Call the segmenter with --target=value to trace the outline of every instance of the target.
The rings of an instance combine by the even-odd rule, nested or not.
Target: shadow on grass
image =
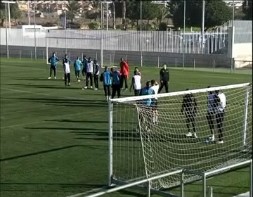
[[[76,84],[74,83],[76,82],[71,83],[72,85],[68,86],[66,86],[65,87],[64,82],[63,80],[62,85],[51,85],[53,84],[46,85],[38,84],[40,85],[32,84],[5,84],[8,85],[22,87],[26,89],[29,87],[30,88],[34,88],[38,89],[36,88],[45,89],[60,89],[58,90],[62,89],[77,90],[81,90],[79,91],[85,92],[89,91],[89,95],[97,95],[99,94],[98,91],[94,91],[93,89],[88,89],[84,91],[83,91],[82,90],[82,87],[80,83],[80,87],[76,86],[77,85],[79,84]],[[91,93],[92,91],[93,93],[93,94]],[[73,84],[75,84],[74,86]]]
[[[1,159],[0,160],[1,161],[7,161],[16,159],[30,156],[38,155],[47,153],[52,152],[58,151],[62,150],[67,149],[78,147],[86,147],[94,149],[98,149],[98,147],[97,146],[89,145],[72,145],[68,146],[65,146],[51,149],[47,150],[40,151],[26,154],[14,156],[13,157],[9,157]]]
[[[76,99],[72,99],[54,98],[18,98],[21,100],[26,100],[29,102],[36,102],[43,103],[56,106],[63,106],[80,107],[107,107],[108,105],[108,103],[106,101],[102,100],[90,100]]]
[[[69,192],[73,192],[78,193],[76,192],[81,192],[85,189],[83,188],[90,190],[94,188],[107,188],[107,186],[103,184],[99,184],[73,183],[44,183],[32,182],[30,183],[26,182],[20,183],[12,182],[7,183],[2,181],[0,185],[1,191],[10,191],[8,192],[15,191],[37,192],[60,192],[63,190],[64,192],[68,191]]]
[[[106,133],[107,129],[108,128],[103,129],[93,128],[88,128],[78,127],[80,128],[74,127],[75,128],[71,127],[24,127],[24,129],[39,130],[58,130],[73,131],[73,130],[76,131],[84,131],[86,134],[86,131],[105,131]],[[93,132],[96,133],[98,132]]]

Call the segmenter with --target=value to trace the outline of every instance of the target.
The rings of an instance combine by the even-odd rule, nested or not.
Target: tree
[[[205,25],[206,29],[210,28],[211,27],[221,25],[229,20],[231,20],[232,16],[232,12],[231,8],[228,7],[223,0],[205,0],[206,4],[205,9]],[[186,26],[192,26],[201,27],[202,21],[202,0],[186,0],[186,19],[185,17]],[[168,5],[173,22],[175,27],[182,27],[183,25],[183,18],[184,0],[171,0],[171,1]]]
[[[10,17],[15,19],[15,20],[21,17],[21,10],[20,12],[19,8],[17,4],[10,4]],[[7,4],[0,2],[0,15],[1,25],[2,27],[5,19],[6,21],[6,13],[5,6],[8,6],[7,5]],[[8,14],[7,15],[8,17]]]
[[[80,6],[79,5],[78,1],[70,0],[68,0],[67,8],[67,12],[66,13],[67,19],[70,19],[71,21],[72,24],[75,17],[76,14],[79,13]]]
[[[15,20],[21,17],[21,12],[18,6],[18,4],[12,4],[10,8],[11,19],[12,18],[16,19]]]
[[[151,1],[142,1],[142,19],[149,20],[151,20],[159,17],[160,12],[159,5],[155,4],[154,3],[153,5]],[[136,20],[140,19],[140,2],[138,1],[130,1],[132,2],[128,2],[127,6],[127,10],[126,14],[128,18],[132,20]]]
[[[4,22],[4,21],[6,18],[5,5],[4,3],[0,2],[0,12],[1,26],[3,26]]]
[[[244,19],[248,20],[252,20],[252,0],[244,0],[243,5],[243,12],[245,15]]]

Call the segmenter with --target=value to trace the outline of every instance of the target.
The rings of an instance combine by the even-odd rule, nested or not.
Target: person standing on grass
[[[107,101],[109,101],[111,94],[111,88],[112,82],[111,77],[111,73],[108,68],[109,67],[105,66],[105,70],[104,71],[101,75],[100,77],[100,81],[104,82],[103,83],[104,91],[105,96]]]
[[[82,63],[80,59],[78,58],[80,57],[77,57],[74,63],[75,73],[76,78],[79,83],[80,81],[79,76],[80,78],[80,72]]]
[[[128,84],[127,81],[129,73],[129,66],[127,62],[122,58],[121,57],[120,67],[121,79],[120,83],[121,81],[121,88],[123,88],[123,84],[125,83],[125,90],[129,89],[128,88]]]
[[[164,86],[165,88],[166,93],[170,92],[169,91],[169,86],[168,88],[169,84],[169,70],[167,68],[166,64],[164,64],[162,69],[160,71],[160,87],[158,91],[159,94],[163,88]]]
[[[83,65],[82,72],[83,77],[86,77],[87,61],[89,60],[86,58],[86,55],[83,55],[82,64]]]
[[[62,62],[63,64],[63,70],[64,72],[65,63],[68,63],[70,66],[71,61],[68,56],[69,55],[65,54]],[[65,79],[65,72],[63,78]]]
[[[208,92],[207,101],[207,114],[206,116],[208,123],[211,134],[209,137],[208,141],[214,142],[215,140],[215,132],[214,134],[215,126],[214,128],[215,117],[216,103],[215,94],[211,91]],[[210,86],[207,87],[210,88]]]
[[[138,73],[141,77],[141,73],[138,68],[139,67],[135,67],[134,70],[134,74],[135,72]]]
[[[63,63],[65,64],[63,66],[64,72],[64,76],[65,86],[70,86],[70,63],[71,62],[67,61]]]
[[[56,79],[56,72],[57,64],[59,60],[55,53],[56,52],[53,52],[51,57],[48,59],[48,63],[50,63],[50,77],[49,75],[48,79],[51,79],[52,73],[53,71],[54,73],[54,79]]]
[[[112,98],[114,98],[117,92],[117,94],[118,99],[121,95],[120,94],[121,89],[120,86],[120,73],[117,69],[116,67],[115,70],[112,66],[111,70],[112,84]]]
[[[156,96],[153,100],[153,104],[152,108],[153,114],[153,123],[157,124],[158,122],[158,112],[157,108],[158,104],[158,99]],[[157,95],[158,94],[159,86],[158,82],[153,79],[152,81],[151,79],[151,85],[150,89],[153,90],[155,95]]]
[[[134,89],[134,96],[138,96],[140,95],[141,87],[141,76],[139,71],[137,70],[134,71],[134,76],[132,77],[132,81],[130,87],[130,93],[132,88]]]
[[[187,93],[189,94],[184,95],[182,103],[181,112],[182,114],[183,112],[186,118],[186,125],[188,130],[188,134],[187,132],[186,137],[192,137],[197,138],[196,130],[195,125],[195,120],[197,112],[197,104],[196,99],[193,95],[192,93]],[[193,132],[191,132],[190,125],[192,125],[192,128]],[[187,88],[186,90],[188,90]]]
[[[216,90],[215,93],[216,97],[215,97],[217,104],[216,116],[216,120],[218,132],[218,139],[217,143],[220,144],[224,143],[223,138],[223,126],[224,118],[226,103],[226,97],[224,93],[219,90]]]
[[[99,78],[98,80],[100,72],[100,68],[99,64],[98,64],[96,59],[94,59],[94,65],[93,63],[94,69],[93,68],[94,72],[94,81],[95,89],[93,90],[98,90],[99,86]]]
[[[137,108],[138,116],[140,121],[144,127],[143,127],[146,131],[150,131],[152,127],[153,123],[153,105],[154,100],[152,98],[148,98],[143,100],[142,100],[137,103]],[[150,95],[155,94],[154,90],[150,88],[151,86],[151,82],[149,81],[147,81],[145,87],[141,89],[140,95]]]
[[[89,84],[90,81],[90,87],[92,90],[93,86],[93,60],[92,62],[91,57],[89,57],[87,62],[86,73],[86,87],[85,85],[84,89],[87,89]]]

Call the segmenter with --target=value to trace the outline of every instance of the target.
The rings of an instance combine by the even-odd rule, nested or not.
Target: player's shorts
[[[158,103],[157,99],[154,99],[152,102],[152,110],[157,110]]]

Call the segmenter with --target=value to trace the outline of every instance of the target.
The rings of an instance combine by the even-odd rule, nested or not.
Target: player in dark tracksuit
[[[168,88],[169,82],[169,70],[168,70],[166,65],[164,64],[162,69],[160,71],[160,87],[158,91],[159,94],[165,85],[165,90],[167,94],[169,91],[169,86]]]
[[[186,120],[186,124],[188,131],[189,132],[185,135],[188,137],[192,137],[193,135],[196,139],[197,138],[195,124],[195,119],[197,111],[197,104],[196,99],[191,93],[187,93],[189,94],[184,95],[182,105],[181,112],[185,114]],[[192,134],[190,127],[190,123],[192,126],[193,133]]]
[[[94,74],[94,81],[95,89],[93,90],[98,90],[99,86],[99,80],[100,68],[99,64],[98,64],[96,59],[95,58],[93,62],[94,70],[93,68]]]
[[[88,60],[85,55],[83,56],[82,65],[83,65],[82,72],[83,77],[87,76],[86,75],[87,63]]]

